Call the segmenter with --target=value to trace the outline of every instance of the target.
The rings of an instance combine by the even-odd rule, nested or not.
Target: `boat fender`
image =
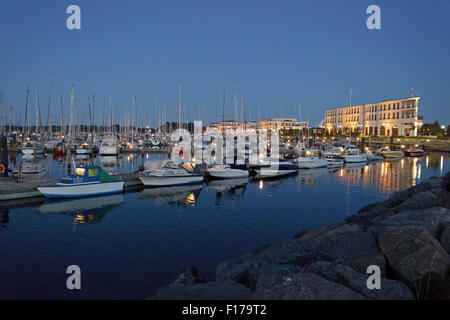
[[[0,174],[4,174],[6,170],[6,167],[2,164],[0,164]]]

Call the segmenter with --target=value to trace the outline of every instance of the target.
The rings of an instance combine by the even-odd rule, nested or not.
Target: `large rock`
[[[446,223],[450,223],[450,209],[439,207],[435,207],[433,208],[418,210],[411,210],[400,212],[385,219],[368,228],[367,230],[373,232],[378,235],[380,233],[388,226],[417,226],[426,228],[436,239],[442,231]]]
[[[218,265],[216,269],[216,280],[221,281],[233,281],[244,285],[253,291],[255,290],[257,280],[261,273],[279,273],[288,276],[294,273],[300,272],[303,270],[301,267],[293,265],[279,265],[266,262],[253,255],[245,255],[239,258],[226,261]]]
[[[323,227],[320,227],[305,235],[300,238],[305,241],[310,241],[312,240],[322,244],[328,245],[340,240],[351,234],[357,233],[363,230],[356,224],[346,224],[338,223]]]
[[[447,252],[449,255],[450,253],[450,223],[447,223],[442,233],[440,238],[440,242],[442,246]]]
[[[358,273],[351,267],[340,264],[332,263],[324,261],[315,261],[305,267],[305,272],[310,272],[318,275],[330,281],[344,285],[357,292],[371,299],[384,300],[410,300],[414,299],[414,295],[406,285],[399,281],[387,279],[382,277],[380,282],[381,284],[381,289],[369,289],[367,285],[367,280],[370,275]]]
[[[440,244],[427,229],[423,227],[406,226],[404,227],[389,227],[379,236],[378,241],[380,247],[387,260],[390,267],[398,279],[407,284],[413,291],[418,299],[422,299],[433,298],[440,289],[446,277],[450,263],[447,253]]]
[[[360,232],[358,233],[351,234],[339,241],[321,247],[318,257],[323,260],[332,261],[340,263],[351,267],[360,273],[365,273],[369,265],[378,265],[383,276],[386,276],[386,262],[373,236],[370,232]]]
[[[247,288],[241,284],[233,282],[219,282],[209,282],[196,284],[192,286],[184,286],[168,285],[159,289],[153,298],[157,300],[246,300],[251,298],[252,292]]]
[[[349,300],[361,300],[366,298],[358,293],[342,285],[327,280],[313,273],[297,273],[289,277],[276,274],[263,274],[258,280],[255,293],[253,295],[253,299],[262,300]]]

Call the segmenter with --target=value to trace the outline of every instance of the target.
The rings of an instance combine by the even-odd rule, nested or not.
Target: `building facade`
[[[227,130],[235,131],[242,130],[264,130],[262,129],[270,130],[303,129],[308,127],[308,122],[298,121],[294,118],[272,118],[256,121],[243,122],[229,121],[225,121],[218,123],[212,123],[205,127],[207,132],[217,130],[223,133]]]
[[[330,109],[325,111],[325,125],[328,133],[337,132],[344,132],[361,133],[367,135],[392,136],[417,136],[417,129],[419,125],[418,116],[418,111],[420,96],[386,101],[369,104],[359,105]]]

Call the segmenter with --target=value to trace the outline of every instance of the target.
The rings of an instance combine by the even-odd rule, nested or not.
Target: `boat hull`
[[[345,155],[343,156],[344,162],[349,163],[358,163],[367,162],[368,159],[366,155]]]
[[[313,160],[305,159],[306,160],[299,159],[297,163],[299,168],[302,169],[312,169],[326,167],[328,163],[328,161],[327,160],[319,159],[311,159]]]
[[[193,184],[198,184],[203,183],[203,176],[195,175],[190,176],[172,177],[147,176],[143,176],[139,177],[139,178],[145,187],[162,187],[177,186],[181,186]]]
[[[259,168],[261,169],[255,169],[256,174],[255,177],[258,178],[265,178],[281,176],[291,174],[299,171],[297,169],[293,170],[282,170],[263,168]]]
[[[57,184],[48,186],[42,186],[37,188],[45,197],[50,198],[67,198],[84,197],[102,195],[108,194],[119,193],[123,191],[124,181],[117,181],[115,182],[94,183],[86,184],[62,185]]]
[[[244,170],[234,169],[230,169],[232,170],[209,170],[207,171],[210,176],[216,178],[227,179],[244,178],[249,176],[249,172]]]
[[[384,151],[383,150],[382,155],[384,158],[393,159],[398,159],[404,157],[404,153],[400,151]]]

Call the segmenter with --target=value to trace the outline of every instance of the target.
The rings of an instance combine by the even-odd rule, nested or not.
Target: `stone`
[[[274,274],[263,274],[258,280],[255,292],[251,298],[261,300],[364,300],[366,298],[360,294],[342,285],[327,280],[313,273],[297,273],[291,276],[286,276]]]
[[[367,279],[371,275],[358,273],[351,267],[339,264],[323,261],[315,261],[305,267],[305,272],[310,272],[318,275],[330,281],[341,284],[371,299],[382,300],[413,300],[414,296],[410,289],[400,281],[392,280],[382,277],[380,282],[381,284],[381,289],[369,289],[367,286]]]
[[[324,260],[337,262],[351,267],[359,273],[365,273],[369,265],[379,265],[383,277],[386,275],[386,262],[373,236],[370,232],[360,232],[358,233],[351,234],[337,242],[321,247],[318,257]]]
[[[433,298],[440,288],[446,277],[450,263],[447,252],[426,228],[422,227],[408,226],[402,227],[389,227],[379,236],[378,241],[380,247],[387,260],[390,267],[397,278],[408,285],[408,286],[415,294],[418,299],[424,299]]]
[[[211,282],[201,283],[191,286],[176,286],[171,284],[159,289],[153,298],[156,300],[247,300],[251,298],[252,292],[242,284],[231,282],[222,282],[215,281]]]
[[[447,223],[440,237],[440,242],[442,246],[447,252],[449,255],[450,253],[450,223]]]
[[[308,232],[307,230],[303,229],[301,229],[301,230],[294,234],[292,238],[294,239],[299,238],[307,234]]]
[[[373,232],[378,235],[388,226],[417,226],[426,228],[436,239],[442,231],[445,224],[450,222],[450,209],[438,207],[419,210],[411,210],[400,212],[381,221],[368,228],[367,230]]]
[[[321,244],[329,245],[339,240],[344,238],[350,234],[358,233],[362,230],[358,225],[354,224],[339,224],[329,228],[321,229],[320,233],[316,228],[316,231],[301,237],[302,240],[309,241],[313,240]]]
[[[314,259],[317,255],[318,250],[318,246],[314,243],[304,241],[300,238],[301,239],[291,239],[278,242],[267,248],[261,251],[257,256],[259,260],[267,263],[280,264],[292,264],[302,266]]]
[[[173,285],[178,286],[191,286],[197,283],[204,282],[206,282],[200,276],[198,271],[195,267],[191,265],[186,265],[181,272],[176,275],[172,283]]]

